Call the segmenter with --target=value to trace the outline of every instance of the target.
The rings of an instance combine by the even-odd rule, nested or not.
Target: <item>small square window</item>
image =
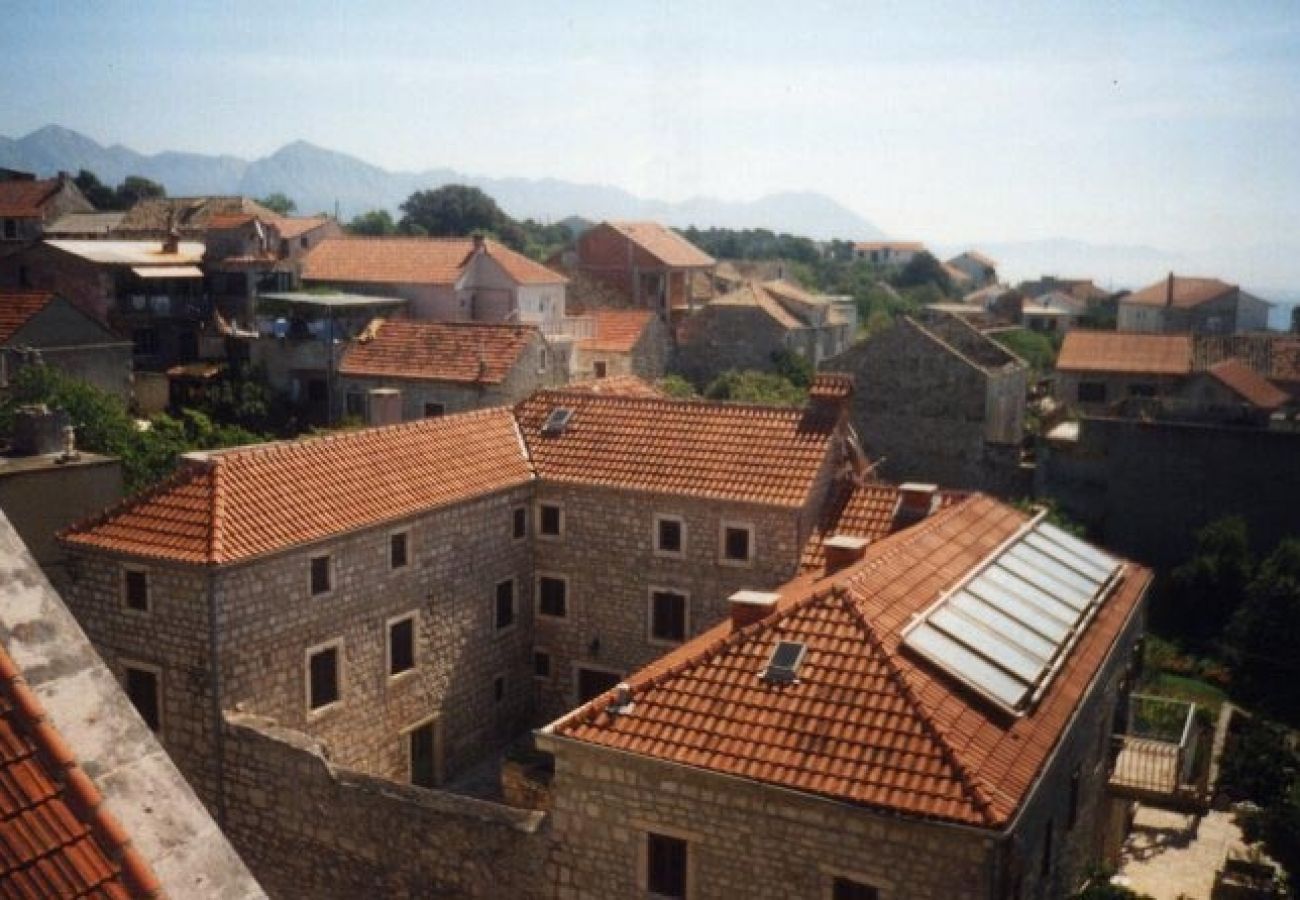
[[[1107,387],[1105,383],[1099,382],[1080,382],[1077,386],[1077,396],[1078,402],[1085,403],[1102,403],[1106,402],[1107,396]]]
[[[548,504],[540,504],[540,534],[548,536],[561,536],[563,527],[563,511],[558,505]]]
[[[833,879],[832,892],[832,900],[879,900],[879,892],[876,887],[844,877],[837,877]]]
[[[514,539],[519,539],[524,538],[527,534],[527,511],[526,507],[516,507],[512,513],[512,535]]]
[[[494,702],[499,704],[504,701],[506,692],[505,675],[498,675],[494,677],[492,689]]]
[[[678,642],[685,640],[687,628],[687,599],[685,595],[672,591],[653,591],[651,595],[651,638],[657,641]]]
[[[604,361],[596,361],[593,365],[594,378],[602,379],[607,377],[607,363]]]
[[[335,645],[310,652],[308,659],[308,702],[310,710],[318,710],[337,702],[340,696],[339,687],[339,647]]]
[[[412,670],[415,665],[415,617],[408,617],[390,623],[388,630],[389,653],[388,658],[388,675],[393,676]]]
[[[494,621],[496,630],[503,630],[513,625],[515,617],[515,583],[512,578],[498,583],[495,590],[495,598]]]
[[[686,898],[688,846],[685,840],[649,832],[647,836],[646,873],[646,886],[650,893],[663,898]]]
[[[124,575],[124,603],[127,608],[135,611],[148,612],[150,607],[148,577],[147,573],[141,570],[125,570]]]
[[[538,581],[538,612],[544,616],[563,618],[567,616],[567,580],[561,577],[549,576],[539,576]]]
[[[674,554],[682,554],[684,547],[684,524],[681,519],[674,517],[656,517],[656,550],[661,553]]]
[[[401,532],[390,535],[389,545],[390,567],[394,569],[405,568],[408,564],[409,532]]]
[[[1067,829],[1073,828],[1077,821],[1079,808],[1081,781],[1082,774],[1080,768],[1076,766],[1071,775],[1069,786],[1067,821],[1066,825]]]
[[[745,526],[726,525],[723,529],[723,555],[725,560],[732,562],[748,562],[751,558],[751,530]]]
[[[347,391],[345,403],[346,405],[346,415],[350,418],[355,418],[360,419],[365,417],[366,413],[366,396],[359,391]]]
[[[332,584],[331,557],[326,555],[311,558],[310,569],[310,582],[312,595],[318,595],[327,593],[331,590]]]
[[[426,418],[439,417],[445,415],[445,404],[438,402],[425,402],[423,406],[424,416]]]
[[[157,669],[138,666],[124,665],[124,690],[146,724],[153,732],[160,732],[162,722],[161,679]]]
[[[541,679],[548,679],[551,675],[551,656],[547,651],[534,651],[533,658],[534,677]]]

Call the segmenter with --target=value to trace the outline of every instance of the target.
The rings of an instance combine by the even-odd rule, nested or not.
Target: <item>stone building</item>
[[[1118,305],[1118,330],[1131,332],[1232,334],[1267,330],[1268,313],[1271,304],[1219,279],[1176,276],[1170,272],[1167,278],[1121,298]]]
[[[970,250],[957,255],[946,262],[945,266],[955,269],[964,275],[968,280],[964,286],[973,289],[980,289],[997,283],[997,262],[986,255],[974,250]]]
[[[40,240],[47,226],[64,215],[75,213],[94,213],[94,208],[66,172],[60,172],[56,178],[37,179],[34,174],[5,170],[0,176],[0,252],[22,243]]]
[[[0,289],[0,385],[5,385],[22,366],[40,362],[78,378],[126,402],[131,399],[132,363],[132,345],[95,318],[57,294],[47,291],[28,291]]]
[[[653,222],[607,221],[584,231],[576,241],[574,269],[624,294],[634,306],[654,310],[665,316],[692,308],[697,298],[693,284],[696,274],[710,275],[717,262],[672,229]]]
[[[1112,724],[1124,708],[1151,573],[1097,550],[1045,523],[980,495],[933,513],[918,525],[866,545],[830,544],[838,555],[828,577],[798,580],[772,591],[733,594],[728,618],[542,730],[536,740],[555,756],[552,815],[558,879],[570,897],[942,898],[1060,898],[1076,889],[1123,821],[1122,808],[1108,793]],[[1011,584],[1027,606],[1005,606],[993,584]],[[1069,628],[1037,619],[1047,611],[1075,622]]]
[[[410,420],[487,407],[513,404],[539,388],[562,385],[568,380],[568,360],[550,344],[536,327],[522,325],[377,319],[344,350],[338,370],[339,413],[375,422],[367,401],[373,389],[394,389],[400,393],[400,399],[385,401],[399,405],[401,420]]]
[[[672,338],[665,320],[654,311],[642,309],[593,309],[585,316],[592,321],[592,335],[574,341],[570,372],[573,379],[595,379],[631,375],[649,381],[655,381],[663,377],[672,351]]]
[[[777,359],[784,353],[803,357],[814,367],[846,350],[853,339],[852,324],[835,304],[825,298],[813,295],[784,280],[761,283],[751,282],[712,301],[696,312],[683,318],[679,327],[678,348],[674,368],[698,385],[705,385],[723,372],[732,369],[773,370]]]
[[[872,241],[853,244],[853,258],[883,268],[895,269],[904,267],[915,257],[928,251],[923,243],[910,241]]]
[[[853,423],[869,456],[880,461],[881,475],[895,481],[913,480],[938,483],[949,487],[979,489],[1006,496],[1027,496],[1019,467],[1028,371],[1023,361],[958,317],[946,316],[923,325],[907,316],[825,363],[824,369],[854,374]]]

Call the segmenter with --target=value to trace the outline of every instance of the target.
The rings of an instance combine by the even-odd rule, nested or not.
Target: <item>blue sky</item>
[[[1300,203],[1300,4],[1289,1],[1250,4],[1146,2],[1028,3],[682,3],[430,3],[240,2],[165,4],[85,2],[11,4],[0,51],[9,61],[0,91],[0,133],[16,137],[51,121],[146,152],[174,149],[257,157],[299,137],[396,169],[447,166],[483,175],[549,176],[610,184],[669,200],[701,193],[740,200],[779,190],[818,190],[830,194],[893,234],[937,241],[1027,239],[1058,236],[1186,251],[1293,241]]]

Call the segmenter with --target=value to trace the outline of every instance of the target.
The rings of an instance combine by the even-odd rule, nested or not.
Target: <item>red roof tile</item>
[[[1179,308],[1191,308],[1223,297],[1238,290],[1236,286],[1228,284],[1216,278],[1202,278],[1174,276],[1172,288],[1172,306]],[[1162,306],[1169,305],[1170,297],[1169,279],[1163,279],[1122,298],[1121,302],[1149,306]]]
[[[567,738],[903,814],[991,828],[1004,827],[1020,808],[1101,666],[1144,595],[1150,576],[1145,569],[1129,565],[1116,591],[1103,604],[1038,703],[1017,719],[966,693],[946,673],[900,649],[902,628],[963,574],[973,569],[1025,524],[1027,516],[988,497],[975,496],[873,546],[863,562],[819,582],[788,584],[774,614],[739,630],[725,621],[630,678],[632,709],[611,712],[612,691],[549,726],[548,732]],[[772,683],[758,677],[778,639],[805,643],[808,652],[793,683]]]
[[[655,314],[649,310],[594,309],[588,314],[595,322],[595,333],[593,337],[580,340],[578,344],[583,350],[628,353],[633,350]]]
[[[196,564],[224,564],[268,554],[528,482],[533,477],[509,409],[492,409],[385,427],[213,453],[205,459],[189,459],[171,479],[93,520],[71,527],[62,537],[70,545]]]
[[[1185,375],[1191,373],[1193,348],[1191,336],[1186,334],[1161,334],[1074,330],[1066,334],[1055,366],[1061,371],[1105,372],[1163,375]]]
[[[6,651],[0,646],[0,895],[18,898],[127,898],[156,896],[161,888],[153,871],[129,842],[117,820],[102,806],[103,798],[48,720],[45,711]]]
[[[371,238],[349,237],[324,239],[304,258],[303,280],[345,283],[429,284],[452,285],[459,279],[474,252],[473,238],[441,238],[395,237]],[[564,277],[494,241],[487,240],[484,251],[519,284],[564,284]]]
[[[277,217],[273,222],[283,239],[293,239],[325,225],[332,221],[330,217],[324,216],[302,217]]]
[[[618,375],[602,378],[593,378],[576,382],[572,382],[560,389],[566,393],[570,392],[645,398],[666,398],[665,394],[653,385],[634,375]]]
[[[40,218],[44,215],[43,206],[59,187],[59,179],[11,179],[0,181],[0,217],[13,218]]]
[[[831,451],[839,411],[830,404],[815,403],[804,409],[795,409],[542,391],[516,405],[516,414],[540,479],[794,507],[802,505]],[[543,425],[556,408],[569,408],[573,414],[562,434],[543,435]]]
[[[1211,366],[1207,371],[1212,377],[1231,390],[1248,403],[1263,410],[1275,410],[1286,404],[1290,398],[1288,394],[1275,386],[1244,363],[1236,359],[1229,359]]]
[[[700,250],[673,229],[652,221],[611,221],[606,223],[666,266],[682,268],[711,267],[717,264],[715,260]]]
[[[459,323],[379,319],[349,345],[340,362],[339,371],[342,375],[475,384],[500,384],[519,363],[521,355],[530,342],[538,338],[537,329],[525,326],[478,323]]]
[[[30,318],[45,307],[55,296],[49,291],[20,291],[0,289],[0,344],[5,344],[25,325]]]

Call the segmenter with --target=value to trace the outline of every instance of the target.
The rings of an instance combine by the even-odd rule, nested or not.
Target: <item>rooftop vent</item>
[[[564,433],[573,415],[573,410],[565,407],[559,407],[552,410],[542,427],[541,432],[544,436],[558,436]]]
[[[621,682],[614,688],[614,697],[606,711],[612,715],[621,715],[630,713],[634,707],[632,697],[631,686],[625,682]]]
[[[895,517],[900,525],[916,522],[928,516],[934,509],[939,499],[938,485],[910,482],[899,485],[900,497]]]
[[[728,598],[732,623],[734,628],[741,628],[765,618],[774,610],[780,594],[741,589]]]
[[[822,541],[822,545],[826,562],[826,568],[828,572],[836,571],[862,559],[865,554],[869,541],[865,538],[836,534]]]
[[[806,655],[806,645],[798,642],[781,641],[776,644],[761,676],[763,680],[773,683],[785,684],[795,682],[800,667]]]

